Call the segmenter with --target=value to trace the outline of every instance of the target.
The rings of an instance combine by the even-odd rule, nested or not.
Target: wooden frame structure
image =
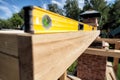
[[[113,57],[114,58],[113,65],[109,62],[108,61],[106,67],[107,71],[106,69],[106,74],[107,80],[117,80],[116,76],[115,75],[117,74],[119,61],[120,57],[120,39],[114,39],[102,38],[98,38],[93,42],[100,42],[104,41],[109,43],[110,44],[114,44],[115,45],[115,49],[108,49],[110,50],[103,49],[91,48],[85,49],[87,50],[83,53],[89,54],[103,56],[109,57]],[[112,70],[113,67],[114,70]]]
[[[103,38],[101,39],[96,39],[96,41],[105,41],[109,43],[110,44],[114,44],[115,46],[115,50],[120,50],[120,39],[111,39],[107,38],[109,39]],[[115,73],[117,73],[119,61],[120,56],[119,55],[118,53],[117,55],[117,57],[113,56],[114,54],[115,56],[115,53],[111,55],[115,58],[114,59],[113,66]],[[119,54],[119,51],[117,51],[118,52]],[[109,54],[108,53],[108,55],[109,55]]]
[[[88,47],[96,38],[99,34],[99,31],[80,31],[76,32],[62,33],[46,34],[34,35],[35,34],[20,33],[14,34],[16,33],[0,33],[0,65],[1,63],[0,70],[0,79],[5,80],[57,80],[66,70]],[[65,79],[60,79],[63,80]]]

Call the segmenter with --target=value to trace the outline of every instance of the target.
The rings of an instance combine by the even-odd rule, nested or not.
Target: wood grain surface
[[[36,34],[16,33],[18,34],[12,33],[13,34],[5,33],[0,33],[0,74],[0,78],[3,78],[3,80],[57,80],[67,69],[88,47],[96,38],[99,34],[101,32],[97,31],[78,31],[76,32],[59,33],[49,34]],[[7,78],[6,78],[2,76],[7,76]]]

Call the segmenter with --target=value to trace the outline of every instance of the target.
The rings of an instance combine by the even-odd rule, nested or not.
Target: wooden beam
[[[17,35],[9,32],[10,33],[6,33],[6,31],[4,32],[5,31],[0,31],[0,80],[20,80],[19,71],[19,65],[18,52],[17,37]]]
[[[68,75],[68,77],[72,80],[81,80],[81,79],[72,75]]]
[[[106,80],[117,80],[115,73],[113,69],[113,67],[112,62],[107,62],[106,69]]]
[[[0,66],[0,76],[3,72],[4,73],[6,74],[3,76],[7,75],[10,76],[14,74],[19,79],[12,78],[8,79],[9,77],[6,79],[2,79],[5,80],[57,80],[67,69],[88,47],[96,38],[99,34],[99,31],[79,31],[75,32],[60,33],[48,34],[41,34],[37,35],[31,34],[17,34],[11,33],[13,34],[5,33],[0,33],[0,52],[0,65],[2,62],[2,66]],[[7,56],[11,56],[8,58],[2,58],[1,56],[2,54]],[[6,63],[3,63],[4,59],[6,59],[5,62]],[[13,74],[11,72],[14,71]],[[18,67],[18,68],[16,67],[17,65]],[[7,66],[8,68],[8,69],[6,68]],[[4,72],[2,71],[3,69],[4,71]],[[10,72],[6,72],[9,71],[11,71]],[[15,65],[10,65],[13,64]],[[14,69],[15,67],[15,71]]]
[[[119,41],[120,41],[120,39],[116,39],[104,38],[96,38],[95,42],[100,42],[104,41],[110,43],[110,44],[114,44]]]
[[[84,51],[94,40],[99,35],[99,31],[77,31],[79,32],[62,33],[50,34],[34,35],[32,36],[33,54],[32,53],[33,57],[34,76],[35,80],[50,80],[48,79],[54,80],[58,79],[64,72]],[[47,78],[46,76],[47,74]]]
[[[90,54],[103,56],[112,57],[120,58],[120,50],[111,50],[99,49],[92,48],[89,48],[83,53]]]
[[[19,35],[17,36],[18,42],[18,48],[19,62],[20,76],[20,80],[36,80],[32,77],[34,76],[33,69],[33,62],[34,64],[33,59],[32,44],[32,40],[30,35],[23,34],[25,35]]]
[[[114,58],[113,61],[113,65],[115,73],[117,74],[119,62],[119,58]]]
[[[0,34],[8,34],[6,35],[11,34],[20,34],[25,32],[22,30],[0,30]]]
[[[67,80],[67,71],[65,71],[59,79],[60,80]]]
[[[0,53],[0,80],[20,80],[19,77],[20,79],[19,74],[19,63],[18,59],[2,53]]]
[[[119,58],[114,58],[113,65],[115,73],[117,74],[119,62]],[[120,47],[120,42],[116,42],[115,47],[115,49],[118,49],[119,51]]]
[[[30,79],[29,79],[28,75],[29,77],[29,75],[33,77],[34,76],[30,74],[34,74],[30,71],[34,70],[30,67],[32,66],[32,61],[30,59],[31,53],[29,51],[33,50],[29,47],[33,47],[32,46],[28,44],[31,44],[32,41],[29,40],[28,37],[31,38],[27,33],[27,37],[25,33],[24,34],[18,33],[20,34],[15,33],[11,32],[13,33],[7,32],[7,33],[5,32],[1,33],[0,31],[0,38],[1,36],[0,41],[0,65],[1,63],[0,70],[0,79],[4,80],[31,80],[31,79],[34,80],[32,78]]]
[[[12,35],[10,34],[0,34],[0,52],[5,53],[9,55],[11,55],[17,57],[18,57],[18,48],[17,45],[18,47],[17,42],[17,35],[13,34]]]

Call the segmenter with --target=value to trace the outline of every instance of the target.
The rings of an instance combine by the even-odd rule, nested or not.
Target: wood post
[[[113,65],[114,70],[117,75],[118,66],[119,62],[119,58],[114,58]],[[115,49],[118,49],[116,50],[120,49],[120,42],[116,42],[115,45]]]
[[[67,71],[65,71],[61,77],[60,76],[59,80],[67,80]]]
[[[114,58],[113,65],[113,66],[115,73],[117,73],[119,61],[119,58]]]

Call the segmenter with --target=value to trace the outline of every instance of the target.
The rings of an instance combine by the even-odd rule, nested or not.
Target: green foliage
[[[85,5],[83,8],[83,12],[84,11],[92,9],[92,6],[90,4],[89,0],[84,0],[85,2],[84,1]]]
[[[77,65],[77,61],[76,61],[68,68],[68,72],[73,73],[75,70]]]
[[[80,13],[81,10],[80,9],[78,4],[78,0],[66,0],[66,2],[64,6],[66,16],[73,19],[78,20],[79,20],[78,17]]]
[[[95,10],[96,10],[100,12],[101,14],[101,20],[99,24],[101,28],[108,20],[108,18],[110,7],[109,8],[110,4],[109,6],[105,0],[85,0],[85,5],[83,9],[84,11],[88,10],[92,10],[90,9]]]
[[[111,29],[115,29],[115,28],[120,26],[120,0],[116,0],[114,4],[110,6],[110,9],[108,18],[108,22],[106,23],[108,27],[109,26]]]
[[[6,20],[0,19],[0,28],[10,28],[11,26],[11,22],[10,24],[9,20]]]
[[[117,77],[118,75],[118,80],[120,80],[120,63],[118,66]]]
[[[59,14],[62,15],[63,15],[63,10],[60,8],[59,8],[57,4],[48,4],[48,10]]]
[[[10,18],[5,20],[6,19],[0,19],[0,28],[10,29],[14,29],[19,27],[24,23],[23,19],[24,11],[22,10],[18,13],[12,14],[14,15]]]
[[[12,19],[11,17],[9,21],[12,23],[12,28],[16,28],[23,24],[23,19],[17,14],[13,14]]]
[[[18,14],[23,20],[24,18],[24,10],[22,8],[21,10]]]

